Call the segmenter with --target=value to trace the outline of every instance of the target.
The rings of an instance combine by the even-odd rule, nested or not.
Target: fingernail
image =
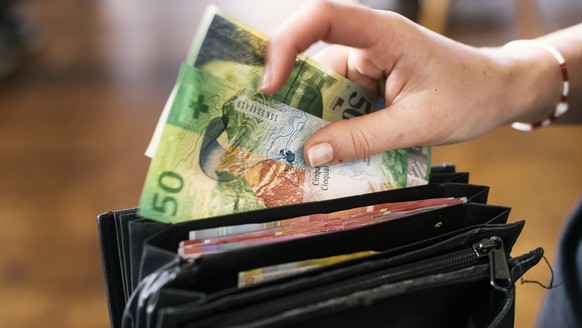
[[[263,92],[269,87],[271,75],[270,72],[270,66],[265,66],[261,82],[261,89]]]
[[[332,146],[328,143],[321,143],[311,147],[308,151],[308,157],[310,165],[313,167],[321,166],[330,162],[334,159],[334,151]]]

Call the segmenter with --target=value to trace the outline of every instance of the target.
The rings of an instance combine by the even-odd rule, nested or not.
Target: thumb
[[[305,142],[304,155],[308,165],[313,167],[357,160],[388,150],[422,145],[429,140],[424,120],[414,117],[413,111],[395,105],[369,114],[347,120],[336,121],[318,130]],[[415,126],[410,126],[413,121]]]

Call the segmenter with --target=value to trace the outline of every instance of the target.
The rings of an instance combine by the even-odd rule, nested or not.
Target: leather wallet
[[[509,254],[524,225],[523,221],[507,223],[510,208],[500,206],[486,205],[489,187],[455,182],[440,182],[421,186],[324,201],[273,208],[169,225],[140,218],[135,209],[104,213],[98,217],[98,223],[109,308],[112,327],[272,327],[291,326],[324,327],[335,325],[342,327],[373,327],[377,326],[412,327],[513,327],[514,281],[539,261],[544,251],[539,249],[512,259]],[[303,215],[330,212],[382,203],[426,199],[439,197],[466,197],[469,202],[433,210],[394,220],[352,229],[208,255],[192,260],[183,260],[176,252],[180,241],[188,239],[189,232],[208,228],[282,220]],[[375,255],[354,259],[248,287],[237,287],[237,273],[250,269],[314,258],[320,258],[374,249]],[[467,181],[468,174],[458,174],[449,169],[430,181]]]

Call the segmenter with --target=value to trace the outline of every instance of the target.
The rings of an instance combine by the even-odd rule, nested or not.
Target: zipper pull
[[[511,276],[505,251],[502,239],[496,236],[489,239],[484,239],[473,245],[473,249],[478,257],[489,256],[490,275],[490,284],[496,289],[505,292],[513,286],[513,282]]]

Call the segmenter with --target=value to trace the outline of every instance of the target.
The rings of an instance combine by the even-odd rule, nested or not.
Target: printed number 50
[[[347,119],[359,116],[370,113],[372,109],[372,106],[370,102],[362,96],[356,101],[358,94],[357,92],[353,92],[350,96],[348,103],[351,108],[347,108],[342,114],[343,119]]]
[[[184,182],[182,177],[176,173],[169,171],[164,171],[159,177],[158,181],[158,185],[161,189],[170,194],[176,194],[180,192],[184,186]],[[153,195],[153,210],[165,214],[169,214],[174,217],[178,211],[178,202],[176,198],[172,195],[161,196],[157,193]]]

